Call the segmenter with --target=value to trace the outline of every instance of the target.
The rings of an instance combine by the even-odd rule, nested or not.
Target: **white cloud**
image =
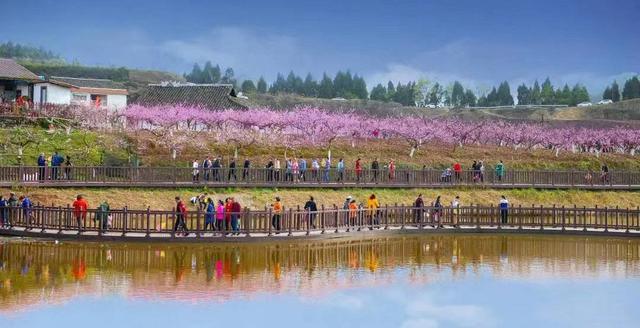
[[[403,324],[403,327],[418,327],[422,324],[426,324],[429,327],[436,327],[442,324],[443,326],[470,327],[491,327],[495,325],[493,318],[488,311],[481,307],[476,305],[454,304],[445,304],[442,300],[443,297],[439,297],[440,301],[436,303],[434,295],[425,295],[420,298],[410,301],[406,307],[407,318]]]

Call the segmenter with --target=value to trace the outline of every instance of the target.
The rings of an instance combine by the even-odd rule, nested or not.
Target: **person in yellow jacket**
[[[378,215],[377,211],[380,206],[379,202],[375,195],[376,194],[371,194],[367,201],[367,207],[368,211],[369,221],[371,225],[370,229],[372,230],[373,229],[373,225],[379,225]]]

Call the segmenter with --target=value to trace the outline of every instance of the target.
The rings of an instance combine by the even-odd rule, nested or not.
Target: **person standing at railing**
[[[601,167],[601,180],[603,184],[607,184],[609,181],[609,169],[606,163],[603,163]]]
[[[306,178],[307,164],[306,160],[303,158],[302,157],[299,161],[300,179],[300,181],[305,182],[306,182]]]
[[[421,194],[420,193],[414,202],[413,207],[414,205],[414,214],[416,223],[419,224],[422,222],[424,214],[424,204],[423,195]]]
[[[441,197],[439,194],[433,204],[433,223],[437,224],[439,227],[443,227],[442,226],[441,220],[443,207],[441,201]]]
[[[221,200],[219,200],[218,203],[216,210],[216,230],[221,231],[223,231],[224,224],[225,208],[224,202]]]
[[[9,212],[6,218],[7,222],[4,224],[10,227],[14,226],[13,225],[14,219],[16,215],[18,206],[19,208],[19,200],[14,192],[10,192],[10,195],[7,201],[8,205],[8,210]]]
[[[371,194],[367,201],[367,205],[369,221],[371,226],[370,229],[372,231],[374,224],[378,229],[379,227],[378,209],[380,206],[380,204],[378,200],[375,195],[376,194]]]
[[[472,172],[472,180],[475,184],[476,183],[479,181],[479,169],[478,162],[474,160],[471,166]]]
[[[56,150],[52,156],[52,180],[58,180],[59,178],[59,169],[62,164],[63,164],[64,160],[64,159]]]
[[[478,165],[479,169],[479,175],[481,184],[482,183],[484,183],[485,165],[484,167],[483,161],[480,161]]]
[[[268,182],[270,182],[274,180],[274,164],[273,160],[270,160],[265,167],[266,169],[267,177],[266,177]]]
[[[229,233],[227,232],[232,229],[231,224],[231,216],[233,209],[233,203],[232,198],[229,197],[225,199],[225,225],[224,232],[225,230],[225,235]]]
[[[355,199],[352,199],[349,203],[348,210],[349,208],[349,216],[350,226],[355,226],[357,222],[358,206]]]
[[[38,168],[38,180],[42,182],[46,179],[46,171],[47,161],[45,157],[44,153],[40,153],[40,154],[37,160]]]
[[[314,181],[318,181],[318,174],[320,166],[318,160],[319,159],[313,159],[311,166],[312,168],[312,180]]]
[[[247,158],[245,158],[243,165],[243,170],[242,177],[243,181],[246,181],[249,177],[249,172],[251,163],[249,159]]]
[[[503,224],[507,224],[508,220],[509,203],[506,197],[507,196],[502,195],[499,203],[500,211],[501,223]]]
[[[188,236],[188,229],[185,221],[187,213],[187,209],[185,204],[178,195],[175,197],[176,205],[176,209],[174,226],[173,231],[175,234],[179,229],[183,231],[184,236]]]
[[[281,201],[279,197],[275,197],[275,202],[271,205],[272,207],[272,214],[273,212],[272,221],[272,225],[275,230],[276,230],[276,234],[279,234],[281,229],[281,216],[283,209]]]
[[[357,158],[355,165],[356,180],[359,184],[361,178],[362,170],[361,158]]]
[[[462,168],[461,164],[459,162],[455,162],[453,165],[453,169],[456,182],[460,182],[461,178]]]
[[[96,215],[96,219],[101,225],[101,226],[103,230],[107,230],[110,226],[109,217],[110,219],[110,207],[107,201],[105,200],[98,206]]]
[[[209,197],[208,199],[207,197],[207,202],[205,216],[205,224],[204,229],[205,231],[209,229],[210,227],[213,232],[215,230],[214,225],[215,227],[214,221],[215,223],[215,205],[213,199]]]
[[[84,230],[84,224],[83,224],[86,219],[87,214],[87,210],[89,206],[87,202],[82,195],[78,195],[72,205],[73,207],[73,211],[77,224],[78,230],[78,234]]]
[[[390,182],[394,180],[395,178],[396,167],[394,159],[389,162],[388,170],[388,174],[389,180]]]
[[[337,164],[336,169],[337,167],[338,175],[337,182],[344,182],[344,173],[345,167],[344,160],[341,158],[340,158]]]
[[[314,200],[313,196],[310,196],[309,200],[305,203],[304,208],[304,209],[307,213],[309,219],[308,224],[315,229],[316,227],[315,223],[315,219],[317,212],[317,205]]]
[[[330,183],[330,175],[331,163],[331,159],[327,157],[326,162],[323,158],[324,164],[325,162],[324,169],[324,182],[328,183],[329,181]]]
[[[71,160],[69,155],[67,155],[66,158],[66,160],[64,164],[64,176],[66,180],[72,180],[71,171],[72,165]]]
[[[293,181],[292,174],[292,160],[290,159],[285,159],[285,169],[284,180],[287,182]]]
[[[192,167],[193,169],[192,174],[193,178],[193,182],[196,183],[199,181],[199,164],[197,160],[198,159],[194,159],[192,163]]]
[[[293,182],[297,183],[299,180],[299,164],[297,159],[295,158],[294,158],[291,163],[291,167],[293,179]]]
[[[373,162],[371,164],[371,169],[373,174],[372,181],[373,183],[374,181],[377,185],[378,179],[378,175],[380,167],[379,164],[378,158],[375,158]]]
[[[207,156],[203,162],[202,166],[203,166],[204,175],[204,179],[205,181],[209,181],[210,177],[210,174],[212,163],[210,156]]]
[[[498,181],[501,182],[503,179],[505,172],[505,168],[504,164],[502,160],[500,160],[500,162],[496,165],[495,170],[496,176]]]
[[[458,223],[461,203],[460,202],[460,197],[457,195],[451,203],[452,211],[452,222],[454,227],[458,227]]]
[[[274,161],[274,180],[277,182],[281,181],[280,180],[280,175],[281,165],[280,160],[276,158]]]
[[[231,181],[232,176],[233,178],[234,182],[237,182],[236,170],[236,162],[234,157],[229,165],[228,179],[227,179],[230,183]]]
[[[240,217],[242,209],[240,203],[236,201],[234,197],[231,198],[232,203],[231,224],[234,236],[235,235],[240,235]]]
[[[8,213],[8,204],[6,199],[1,195],[0,196],[0,228],[4,228],[6,223],[7,223]]]

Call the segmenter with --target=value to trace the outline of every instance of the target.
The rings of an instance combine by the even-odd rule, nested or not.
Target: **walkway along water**
[[[640,208],[631,209],[625,208],[574,207],[513,206],[506,212],[495,206],[468,206],[456,208],[446,207],[438,208],[426,207],[416,208],[397,204],[393,206],[384,206],[376,210],[362,209],[343,210],[334,205],[327,207],[323,205],[317,212],[303,211],[300,207],[283,209],[279,217],[270,209],[252,210],[246,208],[239,212],[239,231],[233,235],[228,219],[222,220],[220,230],[205,229],[205,213],[198,211],[188,212],[184,218],[189,234],[186,238],[182,232],[175,232],[176,212],[172,211],[117,209],[104,213],[97,210],[89,210],[79,230],[72,208],[36,206],[27,211],[20,208],[7,208],[4,217],[9,219],[13,227],[0,229],[0,234],[62,239],[101,240],[224,241],[279,239],[306,239],[350,237],[366,234],[376,234],[406,232],[523,232],[527,233],[536,232],[553,233],[640,236]]]
[[[472,171],[464,171],[457,175],[446,175],[442,170],[426,169],[397,169],[392,174],[387,170],[378,170],[364,169],[357,175],[355,170],[346,169],[342,174],[333,168],[329,171],[328,178],[324,169],[319,170],[314,174],[311,169],[295,177],[284,170],[257,168],[244,169],[240,167],[232,171],[228,168],[216,169],[201,169],[170,167],[105,167],[101,166],[75,167],[53,170],[48,167],[26,166],[0,166],[0,186],[7,187],[19,186],[78,187],[178,187],[200,186],[223,187],[329,187],[333,188],[371,186],[390,188],[425,187],[430,188],[441,188],[461,186],[479,186],[497,188],[582,189],[593,189],[640,190],[640,171],[611,171],[605,176],[589,171],[552,171],[548,170],[532,171],[506,171],[500,176],[489,170],[481,177]]]

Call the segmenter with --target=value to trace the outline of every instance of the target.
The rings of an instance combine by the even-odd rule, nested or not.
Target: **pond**
[[[640,323],[639,299],[640,293],[640,240],[623,238],[471,234],[309,242],[227,244],[219,245],[59,243],[32,241],[0,240],[0,327],[69,327],[81,325],[96,327],[373,327],[537,327],[544,325],[568,327],[638,327]]]

